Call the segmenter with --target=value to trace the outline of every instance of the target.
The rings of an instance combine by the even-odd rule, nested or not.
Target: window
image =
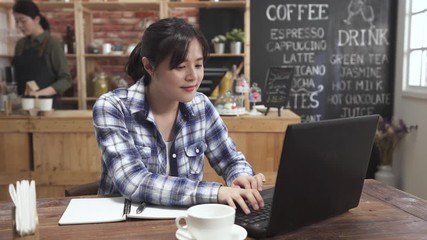
[[[417,93],[427,94],[427,32],[425,26],[427,22],[427,0],[410,0],[408,18],[409,22],[407,48],[407,78],[406,85],[404,90],[407,91]]]

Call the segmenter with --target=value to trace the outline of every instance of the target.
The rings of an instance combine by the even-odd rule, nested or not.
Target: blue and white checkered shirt
[[[254,171],[241,152],[237,151],[234,143],[228,134],[226,126],[210,101],[205,95],[198,93],[191,102],[178,104],[180,109],[176,122],[175,131],[175,137],[170,150],[170,162],[176,162],[177,170],[177,177],[166,175],[166,145],[157,127],[153,116],[145,97],[143,81],[141,79],[128,89],[117,89],[105,94],[98,99],[93,108],[93,122],[99,147],[102,154],[102,170],[99,194],[120,194],[133,201],[163,205],[184,206],[189,206],[202,203],[216,202],[220,183],[202,181],[203,176],[204,154],[208,159],[210,164],[219,175],[223,177],[229,186],[237,176],[247,175],[254,176]]]

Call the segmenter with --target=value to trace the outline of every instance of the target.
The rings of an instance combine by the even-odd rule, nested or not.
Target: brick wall
[[[159,12],[152,10],[148,10],[144,11],[94,11],[92,17],[93,41],[103,43],[111,43],[115,51],[114,47],[121,47],[123,52],[129,45],[135,45],[140,41],[147,22],[152,22],[158,20]],[[113,57],[111,58],[103,58],[94,60],[96,65],[95,69],[88,69],[87,75],[88,81],[88,96],[91,96],[91,82],[96,72],[103,71],[107,73],[111,77],[116,76],[120,76],[125,79],[130,84],[132,83],[131,79],[125,74],[124,68],[127,61],[127,57]]]
[[[98,42],[109,43],[116,45],[121,45],[124,49],[131,44],[135,44],[139,42],[148,23],[159,19],[159,12],[155,10],[133,11],[117,11],[110,10],[106,11],[93,11],[92,16],[93,40]],[[131,84],[131,79],[125,74],[124,69],[127,59],[126,57],[120,58],[115,57],[111,58],[101,58],[90,61],[95,61],[96,69],[88,69],[87,74],[88,84],[88,95],[91,96],[91,90],[92,79],[96,71],[103,71],[112,76],[120,76],[124,78]],[[67,24],[74,27],[74,13],[72,9],[53,9],[48,11],[43,11],[42,14],[46,16],[51,26],[51,35],[62,40],[65,34]],[[183,18],[197,26],[198,24],[198,9],[175,9],[170,15]],[[75,87],[67,92],[65,96],[77,96],[76,79],[75,81]],[[74,60],[69,61],[72,73],[75,79],[76,68],[76,64]]]

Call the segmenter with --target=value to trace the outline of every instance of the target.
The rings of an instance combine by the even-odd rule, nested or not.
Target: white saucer
[[[232,230],[232,235],[231,239],[236,240],[244,240],[247,236],[247,231],[242,227],[238,225],[234,224]],[[187,230],[182,229],[178,229],[176,232],[176,238],[179,240],[195,240],[190,234]]]

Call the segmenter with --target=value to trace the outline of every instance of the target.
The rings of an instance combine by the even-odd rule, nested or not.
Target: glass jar
[[[99,97],[104,94],[108,92],[108,84],[107,75],[105,72],[101,72],[97,74],[96,74],[93,80],[94,84],[94,95],[95,97]]]
[[[257,83],[253,83],[251,89],[250,87],[249,96],[249,102],[253,103],[252,104],[252,108],[250,112],[249,111],[249,115],[262,115],[261,113],[257,111],[256,107],[256,103],[261,102],[262,98],[262,94],[261,90],[258,86]]]
[[[245,108],[243,107],[239,101],[238,97],[234,95],[229,91],[228,91],[223,95],[216,99],[215,106],[220,115],[237,115],[244,114],[245,112]]]
[[[253,83],[252,87],[250,88],[249,95],[249,101],[252,103],[256,103],[261,102],[262,98],[262,95],[261,90],[258,86],[257,83]]]
[[[242,75],[241,75],[234,81],[236,81],[235,86],[235,92],[238,93],[245,93],[249,92],[249,84],[246,78]]]

